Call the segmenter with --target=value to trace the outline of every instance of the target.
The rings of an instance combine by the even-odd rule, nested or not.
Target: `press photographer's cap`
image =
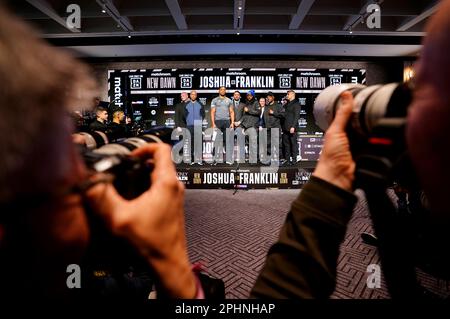
[[[250,95],[255,96],[255,91],[253,90],[249,90],[247,93],[247,95]]]
[[[295,91],[291,89],[290,89],[286,91],[288,92],[287,93],[291,92],[295,93]]]
[[[266,96],[269,96],[274,97],[274,94],[270,91],[269,91]]]

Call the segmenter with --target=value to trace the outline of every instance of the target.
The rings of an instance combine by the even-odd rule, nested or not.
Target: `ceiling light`
[[[350,29],[349,33],[352,34],[353,33]]]
[[[242,7],[238,7],[238,10],[242,10]]]
[[[237,32],[237,35],[240,35],[240,32]]]

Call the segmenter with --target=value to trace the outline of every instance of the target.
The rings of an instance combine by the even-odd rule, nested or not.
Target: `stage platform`
[[[259,189],[270,188],[285,189],[300,188],[308,181],[311,174],[315,167],[317,162],[307,161],[303,162],[299,162],[291,166],[273,166],[258,164],[219,164],[213,165],[205,163],[202,165],[195,164],[191,165],[187,164],[181,164],[177,165],[177,172],[179,180],[183,182],[188,189]]]

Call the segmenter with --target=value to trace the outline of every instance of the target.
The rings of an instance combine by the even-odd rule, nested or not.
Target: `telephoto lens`
[[[412,91],[409,84],[403,83],[392,83],[384,85],[365,86],[360,84],[346,84],[331,86],[323,90],[316,99],[313,112],[317,124],[324,132],[329,127],[340,105],[340,96],[343,92],[347,91],[351,92],[354,97],[354,104],[350,127],[353,132],[365,138],[370,137],[375,127],[384,119],[395,119],[406,118],[408,106],[410,105],[412,98]]]
[[[107,173],[113,175],[114,179],[114,185],[119,193],[125,198],[130,199],[135,198],[148,189],[150,185],[150,176],[152,165],[149,161],[130,156],[131,151],[151,143],[169,143],[172,130],[165,127],[158,127],[153,129],[145,131],[143,135],[136,137],[132,137],[118,143],[111,143],[85,153],[84,158],[86,165],[95,172],[100,173]]]
[[[93,131],[89,132],[83,132],[77,133],[82,136],[83,136],[85,141],[85,145],[88,150],[93,150],[103,146],[109,143],[109,140],[106,134],[100,131]]]

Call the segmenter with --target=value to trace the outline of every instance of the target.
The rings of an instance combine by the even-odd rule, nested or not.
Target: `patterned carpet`
[[[185,203],[187,233],[190,259],[193,263],[200,262],[210,275],[224,280],[226,287],[226,297],[232,299],[247,298],[258,273],[263,266],[268,249],[278,237],[278,233],[292,202],[298,194],[299,190],[261,190],[239,191],[235,194],[230,190],[186,190],[186,205]],[[332,298],[339,299],[360,298],[364,299],[375,298],[390,298],[382,278],[381,288],[369,289],[366,284],[368,274],[366,270],[369,264],[380,264],[376,249],[363,243],[360,238],[360,232],[371,231],[370,221],[364,197],[361,193],[356,193],[360,199],[355,209],[345,240],[342,245],[338,265],[338,275],[337,286]],[[423,285],[433,292],[441,296],[450,295],[450,282],[436,279],[419,271],[419,279]]]

